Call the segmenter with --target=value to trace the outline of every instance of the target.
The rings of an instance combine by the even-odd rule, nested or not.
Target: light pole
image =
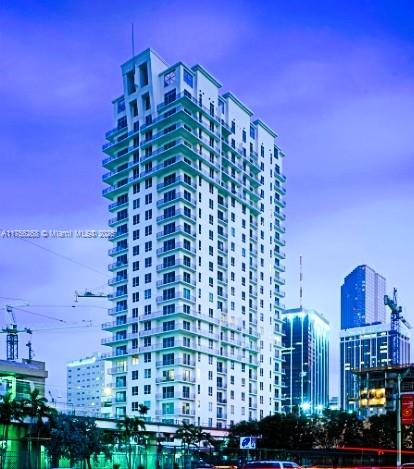
[[[396,463],[397,469],[401,468],[401,451],[402,447],[401,438],[401,382],[407,375],[411,370],[408,368],[401,372],[397,372],[397,400],[396,404],[397,424],[397,459]]]

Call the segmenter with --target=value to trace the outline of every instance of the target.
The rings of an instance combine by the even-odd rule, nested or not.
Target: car
[[[300,469],[299,465],[293,462],[289,461],[262,460],[264,461],[251,461],[244,464],[243,469]]]
[[[194,464],[191,469],[205,469],[210,468],[208,469],[213,469],[214,467],[213,465],[208,463],[201,459],[197,462],[192,464]]]

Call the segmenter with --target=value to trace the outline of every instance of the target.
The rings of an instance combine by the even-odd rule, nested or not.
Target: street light
[[[305,414],[309,412],[311,408],[311,404],[308,402],[303,402],[300,406],[300,407]]]

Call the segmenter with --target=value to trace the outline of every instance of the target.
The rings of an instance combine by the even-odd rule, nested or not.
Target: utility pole
[[[401,455],[402,449],[401,432],[402,434],[401,425],[401,382],[407,375],[410,371],[410,368],[401,371],[397,371],[397,390],[396,403],[397,425],[397,459],[396,463],[397,469],[400,469],[401,465]]]
[[[401,468],[401,375],[399,372],[397,375],[397,406],[396,404],[397,410],[397,462],[396,460],[397,469]]]

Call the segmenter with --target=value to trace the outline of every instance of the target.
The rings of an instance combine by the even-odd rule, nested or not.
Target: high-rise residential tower
[[[316,311],[303,308],[284,310],[283,317],[283,340],[284,352],[283,395],[282,402],[283,410],[288,413],[295,411],[312,414],[319,413],[329,405],[329,323],[323,316]]]
[[[341,329],[346,329],[364,326],[375,323],[384,323],[386,315],[384,301],[384,296],[386,292],[386,282],[385,278],[366,265],[360,265],[353,270],[350,274],[346,276],[343,284],[341,288]]]
[[[114,129],[107,133],[104,181],[109,185],[104,191],[112,217],[109,224],[115,231],[110,252],[114,262],[108,267],[113,274],[113,307],[109,312],[113,319],[102,327],[113,334],[103,342],[113,348],[107,357],[113,362],[110,371],[114,379],[114,412],[116,416],[135,415],[141,402],[149,407],[149,418],[169,423],[187,422],[207,426],[224,427],[239,420],[260,418],[281,409],[281,311],[283,259],[284,179],[282,172],[283,154],[275,144],[276,134],[231,93],[221,93],[221,84],[200,65],[190,67],[180,62],[170,66],[152,50],[146,50],[122,65],[123,92],[113,103]]]

